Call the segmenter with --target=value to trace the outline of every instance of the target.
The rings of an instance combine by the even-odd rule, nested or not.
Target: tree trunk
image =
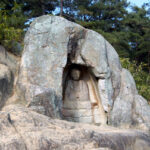
[[[150,50],[148,53],[148,64],[149,74],[150,76]]]
[[[40,2],[42,10],[42,15],[45,15],[45,6],[43,0],[40,0]]]
[[[60,0],[60,16],[63,16],[63,0]]]

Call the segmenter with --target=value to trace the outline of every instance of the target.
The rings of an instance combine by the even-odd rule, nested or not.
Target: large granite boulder
[[[65,82],[68,70],[73,65],[79,66],[83,70],[88,70],[93,77],[95,82],[97,82],[97,87],[100,97],[99,108],[102,104],[103,110],[102,115],[105,110],[105,118],[103,115],[104,121],[107,117],[107,123],[114,126],[139,127],[146,129],[149,129],[150,115],[150,108],[146,101],[140,96],[138,94],[134,80],[129,72],[121,67],[118,55],[113,47],[99,34],[91,30],[86,29],[75,23],[69,21],[61,17],[45,15],[46,16],[39,17],[34,20],[26,34],[24,42],[24,51],[21,59],[19,77],[17,83],[17,92],[21,100],[28,104],[26,105],[36,111],[54,118],[62,118],[62,109],[64,96]]]
[[[137,130],[121,130],[109,127],[99,127],[92,125],[77,123],[73,123],[61,120],[52,119],[46,116],[37,113],[28,108],[23,107],[18,105],[10,105],[6,107],[0,113],[0,150],[150,150],[150,136],[146,132],[142,132]]]

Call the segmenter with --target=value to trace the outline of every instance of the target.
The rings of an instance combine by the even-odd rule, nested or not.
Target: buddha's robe
[[[62,112],[63,112],[64,119],[70,121],[87,123],[98,124],[104,124],[105,121],[103,121],[104,118],[101,113],[99,106],[98,99],[96,99],[95,91],[92,91],[96,89],[94,88],[92,83],[89,78],[86,77],[86,80],[82,79],[78,81],[75,81],[71,79],[68,80],[66,86],[64,99],[63,108]],[[102,111],[103,113],[103,110]]]

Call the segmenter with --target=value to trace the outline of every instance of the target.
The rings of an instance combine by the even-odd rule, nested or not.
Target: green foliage
[[[25,22],[29,20],[33,17],[36,17],[47,13],[51,13],[55,8],[57,3],[57,0],[50,0],[52,1],[46,0],[3,0],[1,1],[0,2],[0,44],[1,44],[8,50],[17,55],[20,55],[22,50],[23,40],[24,35],[24,31],[27,26],[26,26]]]
[[[22,1],[18,0],[18,4],[19,3],[23,5],[22,7],[25,15],[27,15],[29,18],[36,17],[43,15],[52,13],[56,7],[57,6],[59,5],[58,0],[20,0]]]
[[[14,49],[14,45],[17,45],[22,42],[24,31],[23,31],[25,19],[27,19],[23,16],[21,6],[19,5],[15,2],[14,1],[13,6],[10,10],[6,9],[8,7],[4,4],[6,3],[1,2],[0,17],[0,43],[6,47],[6,49],[16,54],[20,54],[21,50],[20,48],[17,52],[17,48],[15,51]]]
[[[138,63],[143,62],[147,64],[147,68],[144,69],[150,72],[150,49],[149,51],[150,43],[150,12],[148,8],[150,5],[143,5],[142,9],[136,6],[132,7],[132,11],[128,13],[126,9],[128,5],[129,5],[126,0],[115,1],[113,0],[96,0],[98,1],[94,1],[91,5],[90,4],[88,9],[90,10],[91,14],[87,14],[86,19],[78,17],[77,23],[78,23],[85,27],[96,31],[103,35],[114,47],[117,51],[120,57],[122,57],[129,58],[131,61],[136,60]]]
[[[148,55],[150,43],[150,19],[145,7],[140,8],[136,6],[132,8],[134,10],[130,13],[129,13],[124,21],[125,27],[126,25],[126,29],[128,36],[128,40],[130,47],[130,51],[131,53],[130,58],[131,60],[135,60],[139,62],[143,62],[148,63]]]
[[[136,84],[139,94],[140,94],[149,101],[150,101],[150,74],[149,74],[143,70],[145,69],[143,68],[147,67],[147,64],[143,63],[143,62],[138,65],[136,61],[134,61],[130,62],[128,58],[121,58],[121,62],[123,67],[129,70],[132,74],[135,80]]]

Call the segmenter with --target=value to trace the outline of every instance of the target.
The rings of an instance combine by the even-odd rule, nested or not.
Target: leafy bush
[[[139,94],[143,96],[145,98],[150,102],[150,74],[148,74],[148,73],[144,71],[144,68],[148,67],[146,66],[148,65],[143,63],[137,64],[137,62],[135,61],[130,62],[128,58],[121,58],[121,62],[123,67],[129,70],[132,74],[135,80],[136,84]]]
[[[21,44],[23,40],[24,30],[23,32],[24,24],[24,23],[26,19],[23,15],[22,12],[21,6],[14,2],[13,7],[10,9],[5,9],[8,7],[3,3],[1,1],[0,16],[0,44],[1,44],[8,50],[17,55],[21,53],[21,46],[17,46]]]

